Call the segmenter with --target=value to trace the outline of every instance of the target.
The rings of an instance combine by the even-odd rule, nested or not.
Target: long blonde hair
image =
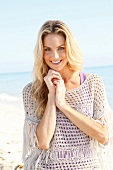
[[[79,71],[81,70],[83,66],[83,62],[82,53],[79,46],[75,40],[73,35],[69,29],[66,24],[61,21],[57,20],[49,20],[43,24],[39,31],[37,42],[34,51],[34,66],[33,70],[34,80],[32,84],[32,92],[33,96],[36,100],[36,110],[37,116],[39,116],[43,115],[44,112],[46,107],[48,96],[48,90],[46,85],[44,81],[44,77],[47,75],[49,68],[44,61],[43,56],[43,43],[45,36],[47,36],[49,34],[59,34],[63,36],[65,38],[66,42],[66,55],[68,60],[68,64],[71,70],[75,71],[79,70]]]

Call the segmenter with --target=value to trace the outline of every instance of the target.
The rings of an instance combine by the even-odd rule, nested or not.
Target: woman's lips
[[[52,64],[56,64],[56,65],[61,63],[62,60],[57,60],[59,61],[51,61]]]

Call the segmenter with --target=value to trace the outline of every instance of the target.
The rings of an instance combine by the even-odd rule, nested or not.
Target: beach
[[[21,160],[22,154],[22,137],[24,116],[24,112],[21,99],[12,97],[7,95],[0,95],[0,170],[14,170],[14,169],[18,164],[22,164],[22,158]]]

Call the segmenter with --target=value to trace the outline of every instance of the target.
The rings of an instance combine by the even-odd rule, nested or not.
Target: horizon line
[[[18,74],[27,73],[31,73],[32,75],[32,71],[17,71],[15,72],[1,72],[0,75],[9,74]],[[104,67],[102,68],[107,67],[113,67],[113,65],[103,65],[99,66],[84,66],[83,69],[92,68],[97,68],[102,67],[100,68]]]

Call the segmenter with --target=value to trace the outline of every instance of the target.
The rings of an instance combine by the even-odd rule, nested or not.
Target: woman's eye
[[[59,47],[58,50],[64,50],[64,47]]]
[[[50,48],[45,48],[45,51],[50,51]]]

